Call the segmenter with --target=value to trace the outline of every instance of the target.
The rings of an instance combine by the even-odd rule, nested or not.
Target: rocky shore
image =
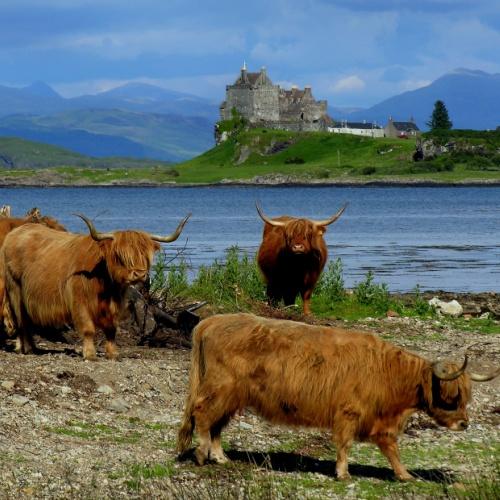
[[[393,483],[391,470],[378,450],[370,444],[355,444],[350,459],[353,478],[349,484],[336,481],[334,475],[335,452],[326,431],[285,428],[268,424],[248,410],[234,419],[224,436],[224,446],[233,462],[224,466],[197,467],[190,461],[178,462],[175,450],[176,433],[182,413],[188,377],[190,351],[186,348],[153,348],[135,345],[123,330],[118,337],[121,354],[120,362],[109,362],[100,355],[98,362],[83,362],[79,340],[38,338],[40,354],[24,356],[15,354],[10,340],[0,354],[0,498],[364,498],[370,491],[378,496],[424,498],[441,496],[451,487],[461,491],[473,484],[491,480],[498,471],[500,427],[499,378],[485,383],[474,383],[470,411],[471,424],[467,432],[457,433],[438,427],[423,414],[413,417],[401,439],[402,459],[417,479],[412,485]],[[388,317],[380,320],[368,319],[354,324],[336,320],[329,323],[373,332],[394,343],[431,359],[462,358],[468,346],[472,371],[485,372],[499,365],[500,335],[473,332],[465,326],[454,326],[440,319],[425,320],[402,317]],[[476,316],[487,307],[498,312],[498,293],[467,297]],[[492,319],[492,324],[500,327],[498,319]]]

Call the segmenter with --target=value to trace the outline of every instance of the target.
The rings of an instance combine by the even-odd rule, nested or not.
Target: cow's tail
[[[189,383],[189,391],[186,400],[182,424],[179,430],[177,440],[177,451],[181,454],[185,452],[190,447],[194,430],[195,423],[193,414],[197,398],[199,393],[199,389],[204,373],[203,338],[202,339],[203,327],[200,323],[193,331],[193,342],[191,356],[191,363]]]

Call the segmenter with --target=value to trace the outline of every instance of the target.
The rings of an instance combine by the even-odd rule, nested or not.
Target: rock
[[[433,297],[428,303],[432,306],[436,308],[437,312],[446,315],[454,317],[458,317],[462,315],[463,309],[461,305],[455,300],[451,300],[450,302],[446,302],[441,300],[437,297]]]
[[[6,380],[1,383],[1,387],[6,390],[10,391],[14,388],[15,384],[15,382],[11,380]]]
[[[479,317],[479,319],[489,319],[490,317],[490,313],[488,312],[486,312],[482,314]]]
[[[65,385],[60,388],[60,391],[63,396],[65,396],[72,392],[72,391],[71,387]]]
[[[116,398],[112,400],[111,400],[107,406],[107,409],[120,413],[127,412],[130,407],[130,405],[122,398]]]
[[[101,393],[102,394],[111,394],[115,391],[109,385],[103,384],[97,388],[97,392]]]
[[[253,426],[245,422],[239,422],[239,428],[246,430],[250,430],[253,429]]]
[[[29,402],[30,400],[26,397],[21,395],[17,395],[17,394],[13,396],[12,397],[12,402],[17,405],[19,406],[23,406]]]

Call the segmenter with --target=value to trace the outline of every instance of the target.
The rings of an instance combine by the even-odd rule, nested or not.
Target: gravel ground
[[[223,435],[225,446],[232,461],[229,465],[197,467],[189,460],[178,462],[175,452],[175,439],[182,412],[189,369],[189,351],[122,345],[120,362],[109,362],[102,357],[96,362],[84,362],[79,354],[80,346],[40,339],[41,354],[24,356],[15,354],[11,345],[0,351],[0,498],[152,498],[284,498],[288,497],[339,498],[399,497],[404,496],[419,497],[438,496],[450,482],[460,489],[498,474],[500,408],[499,397],[500,377],[490,382],[474,384],[470,412],[471,425],[466,432],[456,433],[437,427],[424,414],[413,417],[400,441],[403,460],[413,474],[420,478],[410,486],[394,482],[390,468],[376,448],[366,444],[355,444],[350,457],[352,482],[342,483],[334,479],[334,451],[327,432],[308,429],[292,429],[269,425],[249,411],[235,418]],[[467,332],[434,320],[387,318],[382,320],[367,320],[354,326],[381,334],[395,343],[432,359],[452,355],[460,359],[466,347],[475,344],[470,350],[472,370],[483,372],[499,364],[500,335]]]

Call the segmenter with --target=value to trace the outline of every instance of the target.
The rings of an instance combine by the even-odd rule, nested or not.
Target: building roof
[[[396,130],[401,131],[411,131],[409,130],[419,131],[419,129],[417,125],[413,122],[409,121],[410,122],[400,122],[392,121],[392,123],[396,129]]]

